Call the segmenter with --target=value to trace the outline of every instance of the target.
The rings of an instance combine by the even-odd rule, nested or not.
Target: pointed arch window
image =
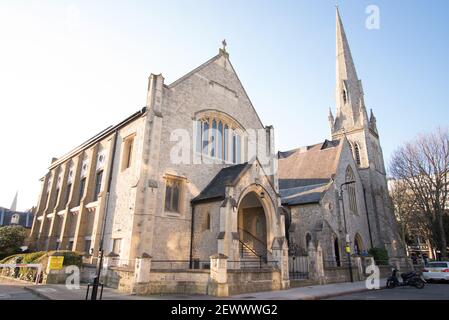
[[[205,230],[210,230],[211,228],[211,219],[210,212],[207,212],[206,215]]]
[[[347,184],[347,191],[348,195],[349,209],[351,213],[356,214],[357,214],[357,206],[356,187],[356,183],[349,183],[351,184]],[[351,167],[349,166],[347,167],[345,181],[347,182],[356,181],[354,173]]]
[[[306,250],[308,250],[311,242],[312,241],[312,237],[310,233],[307,233],[306,236]]]
[[[344,104],[348,103],[347,102],[347,92],[344,88],[342,92],[343,100]]]
[[[358,144],[356,143],[354,143],[354,154],[355,160],[357,165],[359,166],[361,165],[360,148]]]

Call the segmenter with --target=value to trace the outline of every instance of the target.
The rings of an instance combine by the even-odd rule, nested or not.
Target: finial
[[[227,51],[226,52],[227,43],[225,39],[223,39],[222,44],[222,48],[219,49],[219,54],[220,54],[226,57],[229,57],[229,55]]]

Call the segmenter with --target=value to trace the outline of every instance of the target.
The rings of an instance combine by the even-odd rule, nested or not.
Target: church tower
[[[396,225],[388,192],[385,167],[375,117],[371,109],[369,118],[365,104],[362,83],[357,74],[346,35],[339,12],[337,7],[336,12],[336,111],[335,118],[330,109],[328,118],[330,126],[332,139],[340,139],[346,136],[349,143],[362,180],[370,225],[371,238],[368,243],[368,247],[385,247],[389,252],[390,257],[401,255],[397,235]]]

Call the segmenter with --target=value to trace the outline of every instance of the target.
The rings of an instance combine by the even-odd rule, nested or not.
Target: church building
[[[271,273],[265,282],[277,283],[277,289],[289,287],[288,258],[292,256],[319,244],[323,249],[325,259],[340,262],[344,254],[344,246],[349,243],[353,251],[359,253],[372,247],[387,247],[391,256],[395,256],[394,218],[389,204],[383,159],[374,114],[368,117],[363,97],[362,85],[357,76],[341,21],[337,10],[337,111],[335,119],[330,113],[331,139],[310,146],[276,154],[273,127],[262,123],[229,58],[225,42],[217,55],[174,82],[167,85],[162,75],[153,74],[149,77],[146,106],[118,124],[109,127],[61,157],[53,159],[44,178],[30,238],[31,245],[37,250],[71,250],[83,253],[94,264],[100,250],[116,258],[118,265],[132,269],[137,258],[152,257],[151,269],[206,270],[211,267],[209,258],[214,255],[227,260],[229,270],[276,268],[281,273],[275,278]]]
[[[306,254],[310,244],[322,246],[324,260],[331,265],[341,265],[346,258],[346,246],[353,255],[365,254],[372,248],[386,248],[391,259],[404,257],[404,252],[399,243],[395,220],[388,192],[385,166],[375,117],[371,109],[369,118],[365,104],[362,83],[357,74],[338,8],[336,14],[336,114],[335,119],[330,109],[328,117],[331,135],[329,139],[313,145],[278,153],[279,163],[279,183],[282,205],[288,207],[287,232],[291,255]]]

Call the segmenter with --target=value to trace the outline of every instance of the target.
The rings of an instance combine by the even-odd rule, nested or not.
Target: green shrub
[[[377,265],[388,265],[388,263],[389,259],[387,250],[384,248],[378,248],[374,247],[376,248],[371,248],[368,253],[373,257]]]

